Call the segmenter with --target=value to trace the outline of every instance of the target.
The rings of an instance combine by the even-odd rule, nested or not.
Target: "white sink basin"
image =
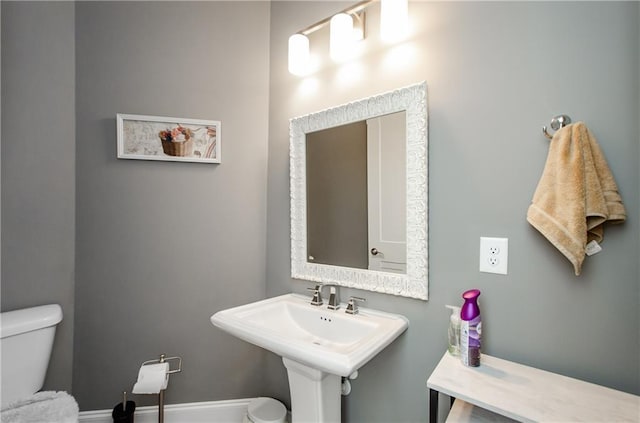
[[[342,304],[339,310],[328,310],[326,306],[310,306],[310,297],[294,294],[288,294],[221,311],[211,316],[211,322],[216,326],[239,338],[287,358],[321,371],[340,376],[348,376],[361,367],[398,337],[408,326],[408,320],[403,316],[360,307],[358,315],[345,314],[346,305]]]

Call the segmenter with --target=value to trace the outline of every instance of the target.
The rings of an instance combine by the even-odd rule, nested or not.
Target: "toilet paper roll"
[[[156,394],[167,388],[168,382],[168,377],[169,363],[167,362],[161,363],[144,365],[140,368],[137,381],[134,385],[131,393],[138,394]]]

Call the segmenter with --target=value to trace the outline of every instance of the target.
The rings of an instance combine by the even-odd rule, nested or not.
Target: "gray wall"
[[[391,54],[400,52],[380,46],[377,35],[379,5],[370,6],[367,21],[369,32],[359,64],[363,71],[346,84],[339,68],[328,65],[313,75],[315,91],[307,90],[310,85],[286,72],[287,36],[339,10],[350,3],[298,2],[273,2],[271,10],[271,64],[267,276],[267,296],[303,290],[310,284],[290,279],[289,247],[288,119],[426,79],[428,87],[429,119],[429,269],[429,302],[343,289],[342,298],[355,294],[366,297],[372,307],[402,313],[411,320],[408,332],[362,369],[345,404],[345,422],[414,422],[427,420],[426,380],[446,348],[448,314],[444,304],[461,304],[460,294],[471,286],[481,289],[486,353],[634,393],[640,393],[639,292],[639,144],[639,35],[638,2],[410,2],[413,37],[404,45],[407,61]],[[559,112],[586,122],[598,139],[617,180],[630,217],[624,225],[606,228],[602,253],[587,259],[581,277],[574,277],[570,263],[525,221],[525,215],[545,163],[549,144],[540,131]],[[509,237],[509,274],[505,276],[478,272],[479,236]],[[270,390],[279,397],[287,396],[286,372],[276,358],[268,355]],[[324,30],[311,36],[311,46],[325,44],[329,34]]]
[[[133,382],[140,362],[163,352],[184,357],[184,373],[173,377],[166,401],[174,403],[270,395],[288,402],[287,376],[280,359],[213,329],[207,318],[217,310],[290,291],[303,292],[308,283],[290,280],[288,138],[288,118],[426,79],[429,88],[430,196],[430,298],[428,302],[345,289],[342,294],[367,296],[370,306],[405,314],[412,321],[408,332],[363,369],[344,405],[346,422],[426,422],[426,379],[446,347],[447,304],[460,303],[459,293],[470,287],[480,287],[487,353],[639,394],[639,257],[640,59],[638,2],[520,3],[411,2],[414,36],[406,46],[411,60],[392,68],[377,40],[377,5],[370,8],[365,56],[358,61],[367,70],[347,86],[331,65],[316,73],[318,91],[309,93],[286,69],[286,39],[292,33],[352,3],[313,2],[98,3],[26,2],[2,2],[2,310],[53,301],[62,303],[66,317],[58,333],[47,388],[70,389],[73,365],[73,391],[83,410],[111,408]],[[548,143],[539,130],[558,112],[586,122],[597,136],[617,180],[630,218],[623,226],[607,228],[603,252],[587,260],[582,277],[574,277],[569,262],[523,219],[546,158]],[[119,112],[222,120],[222,165],[116,160],[115,114]],[[508,277],[477,272],[479,236],[508,236],[511,250]],[[314,46],[326,42],[326,32],[311,39]],[[138,396],[138,404],[153,402]]]
[[[216,311],[265,297],[266,199],[268,112],[269,4],[264,2],[80,2],[76,4],[77,116],[77,251],[75,349],[73,391],[83,410],[109,408],[116,404],[123,390],[130,391],[141,362],[164,353],[183,357],[183,373],[171,377],[166,403],[205,401],[256,396],[261,394],[263,352],[214,328],[208,318]],[[222,124],[222,165],[116,159],[116,112],[220,120]],[[137,405],[157,403],[155,396],[137,396]]]
[[[3,311],[50,303],[58,303],[63,307],[64,319],[58,328],[45,389],[71,390],[71,374],[73,355],[75,209],[75,119],[74,4],[69,2],[14,3],[2,1],[2,10],[2,180],[2,297],[1,306]]]

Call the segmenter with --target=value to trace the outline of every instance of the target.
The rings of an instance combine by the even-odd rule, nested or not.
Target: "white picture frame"
[[[118,113],[116,117],[117,121],[117,158],[122,159],[152,160],[209,163],[221,164],[221,122],[216,120],[208,120],[140,115]]]

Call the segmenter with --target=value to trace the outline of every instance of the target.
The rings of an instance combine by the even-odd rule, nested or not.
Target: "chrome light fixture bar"
[[[374,0],[366,0],[358,3],[350,7],[338,12],[338,14],[346,14],[356,18],[354,19],[358,22],[361,22],[362,34],[364,37],[364,9],[374,2]],[[306,36],[324,27],[329,24],[333,16],[326,18],[311,25],[297,32]],[[354,28],[358,29],[358,23],[354,24]]]
[[[345,9],[338,13],[315,23],[299,31],[289,38],[288,67],[290,73],[301,76],[310,72],[310,59],[308,35],[317,31],[325,26],[330,25],[331,30],[330,39],[330,54],[333,60],[342,61],[346,59],[355,41],[364,39],[365,33],[365,8],[371,4],[375,0],[365,0]]]
[[[337,62],[342,62],[351,57],[355,46],[355,42],[365,38],[365,9],[376,0],[364,0],[338,13],[313,24],[299,31],[289,38],[289,46],[288,65],[290,73],[301,76],[311,72],[308,35],[330,24],[330,57]],[[381,37],[384,42],[391,43],[400,41],[408,36],[408,0],[381,0]]]

